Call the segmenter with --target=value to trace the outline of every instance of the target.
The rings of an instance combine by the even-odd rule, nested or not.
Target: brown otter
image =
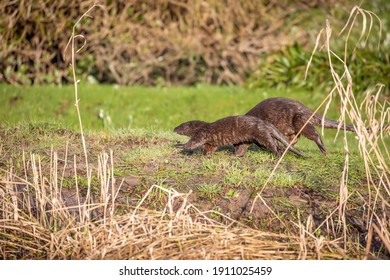
[[[292,141],[309,118],[313,113],[313,111],[297,101],[286,98],[269,98],[259,103],[246,114],[248,116],[254,116],[271,123],[281,132],[285,135]],[[318,132],[316,131],[315,126],[321,126],[323,117],[319,114],[315,114],[302,131],[301,134],[316,143],[323,154],[326,155],[327,151]],[[337,121],[324,118],[324,128],[337,128],[339,124]],[[345,128],[348,131],[356,131],[352,125],[346,125]],[[247,149],[249,145],[244,145],[239,149]],[[293,144],[296,144],[299,135]]]
[[[272,124],[252,116],[230,116],[211,123],[199,121],[190,121],[177,126],[174,130],[175,133],[192,137],[183,147],[186,150],[193,150],[204,145],[204,150],[203,154],[209,158],[219,146],[231,144],[235,145],[235,156],[243,156],[251,143],[255,143],[266,148],[278,156],[283,152],[283,148],[278,147],[277,140],[286,147],[288,146],[288,141],[282,133],[275,128]],[[288,149],[300,156],[306,156],[295,148],[291,147]]]

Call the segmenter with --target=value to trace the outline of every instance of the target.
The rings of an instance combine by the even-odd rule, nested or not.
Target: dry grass
[[[100,183],[100,195],[92,199],[78,194],[71,204],[63,198],[62,179],[63,169],[55,152],[52,153],[50,174],[42,174],[41,161],[33,155],[25,164],[31,163],[32,175],[28,180],[16,176],[12,170],[4,171],[0,181],[0,256],[4,259],[339,259],[345,257],[337,242],[314,238],[304,232],[299,236],[290,236],[255,230],[243,225],[224,224],[209,218],[210,212],[202,212],[188,202],[189,193],[185,194],[179,193],[172,189],[168,190],[156,185],[151,187],[135,208],[123,210],[115,201],[119,188],[115,187],[115,179],[112,174],[112,155],[100,154],[98,171]],[[157,189],[161,191],[167,202],[161,212],[143,208],[144,202],[152,192]],[[77,161],[73,169],[77,170]]]
[[[333,92],[341,99],[342,103],[341,112],[339,120],[344,123],[347,118],[351,120],[356,129],[357,138],[359,143],[359,151],[364,160],[366,173],[368,197],[361,195],[361,198],[365,201],[366,209],[364,216],[366,223],[365,225],[367,230],[377,224],[381,230],[382,243],[389,249],[390,239],[389,231],[390,223],[389,219],[386,215],[386,209],[390,206],[389,202],[390,192],[389,169],[388,165],[389,155],[384,138],[389,136],[389,132],[384,129],[388,124],[390,116],[389,105],[387,100],[380,102],[378,98],[381,92],[382,86],[379,86],[377,93],[367,92],[366,97],[360,104],[356,101],[353,84],[353,74],[348,71],[348,58],[347,54],[349,37],[358,15],[362,16],[362,23],[361,38],[366,37],[368,39],[375,18],[381,26],[381,21],[374,16],[376,15],[357,6],[351,10],[350,18],[341,32],[348,29],[348,33],[345,40],[345,50],[344,57],[338,55],[332,51],[330,40],[332,31],[328,21],[325,30],[325,48],[328,54],[331,73],[335,84],[335,86],[329,97],[328,105],[330,104]],[[348,202],[348,171],[349,163],[347,138],[344,131],[343,139],[346,153],[344,169],[340,181],[340,195],[338,219],[343,233],[344,240],[347,240],[348,229],[345,217],[346,215],[346,205]],[[334,70],[332,62],[333,58],[344,64],[344,72],[338,73]],[[374,178],[380,178],[378,181]]]

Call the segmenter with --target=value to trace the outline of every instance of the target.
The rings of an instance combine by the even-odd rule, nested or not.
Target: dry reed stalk
[[[76,34],[76,27],[81,21],[84,17],[92,17],[88,14],[97,7],[103,8],[103,6],[95,3],[80,17],[73,26],[72,30],[72,34],[64,50],[64,56],[65,58],[68,47],[71,46],[71,66],[74,86],[75,104],[76,109],[79,122],[80,131],[84,154],[86,168],[87,178],[87,193],[83,207],[83,215],[80,214],[80,218],[85,218],[89,219],[86,209],[91,202],[90,200],[91,182],[91,175],[92,171],[89,167],[88,160],[88,155],[85,138],[79,106],[78,89],[78,85],[79,81],[76,76],[76,61],[75,54],[81,51],[85,47],[87,42],[85,37],[82,35]],[[76,50],[75,39],[82,38],[83,40],[83,45]],[[76,189],[77,187],[77,171],[75,170]],[[76,163],[76,156],[74,160]]]
[[[73,26],[72,30],[72,34],[68,41],[68,42],[64,50],[63,56],[65,57],[69,44],[71,47],[71,66],[73,78],[74,89],[75,101],[75,105],[79,122],[80,130],[82,141],[84,151],[85,161],[86,166],[88,171],[88,158],[86,144],[84,134],[81,117],[80,110],[78,104],[79,104],[78,91],[78,85],[79,81],[76,76],[76,63],[75,54],[82,50],[86,44],[86,38],[82,35],[76,35],[76,27],[84,17],[90,17],[89,13],[96,7],[101,5],[95,4],[87,10],[76,22]],[[76,52],[75,40],[77,38],[83,38],[83,44]]]

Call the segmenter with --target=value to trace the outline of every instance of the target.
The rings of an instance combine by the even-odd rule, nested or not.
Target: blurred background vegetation
[[[295,86],[308,88],[332,86],[326,52],[317,53],[310,68],[308,81],[303,80],[306,65],[315,43],[316,36],[325,23],[326,18],[330,18],[334,33],[338,33],[345,23],[353,6],[359,5],[361,1],[343,0],[272,1],[254,0],[154,0],[112,1],[100,1],[104,8],[92,11],[93,18],[85,18],[77,31],[88,39],[87,46],[77,55],[79,76],[92,82],[126,85],[145,85],[156,86],[208,84],[244,85],[250,88]],[[63,52],[71,34],[73,23],[95,2],[71,0],[43,1],[26,0],[22,1],[0,1],[0,83],[28,85],[43,84],[65,84],[71,82],[69,53],[64,56]],[[385,84],[387,95],[389,91],[390,40],[389,31],[390,1],[386,0],[362,1],[361,7],[373,11],[381,18],[383,30],[380,38],[378,24],[374,22],[368,44],[361,43],[349,59],[351,73],[357,86],[355,90],[362,91],[379,83]],[[358,39],[360,34],[358,30],[351,38],[351,47]],[[344,34],[337,39],[341,50],[345,38]]]

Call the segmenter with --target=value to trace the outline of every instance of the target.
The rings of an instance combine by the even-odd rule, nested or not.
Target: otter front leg
[[[201,133],[197,134],[193,137],[185,144],[184,143],[183,149],[186,150],[193,150],[204,145],[205,143],[206,142],[204,133]]]
[[[320,136],[320,135],[312,124],[308,123],[303,129],[301,133],[302,135],[311,140],[315,142],[320,150],[324,155],[327,155],[327,151],[324,145]],[[296,119],[295,127],[296,125],[296,130],[299,131],[301,127],[305,124],[305,119],[303,118],[298,118],[299,119]]]
[[[251,144],[235,144],[234,146],[235,150],[234,155],[238,157],[242,157],[247,151],[250,145]]]
[[[207,157],[211,157],[212,154],[216,151],[217,147],[209,145],[210,144],[205,144],[204,148],[203,155]]]
[[[187,143],[183,145],[183,149],[186,150],[194,150],[199,147],[200,147],[205,143],[198,142],[192,139],[190,139]]]

